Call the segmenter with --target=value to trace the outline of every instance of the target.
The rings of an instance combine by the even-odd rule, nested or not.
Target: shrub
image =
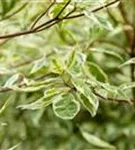
[[[0,100],[0,113],[1,117],[0,128],[1,132],[0,137],[0,149],[35,150],[46,150],[53,149],[76,150],[102,148],[105,149],[131,149],[135,148],[134,137],[135,139],[134,124],[135,79],[135,0],[97,0],[56,0],[52,1],[46,0],[33,0],[29,1],[23,0],[0,0],[0,28]]]

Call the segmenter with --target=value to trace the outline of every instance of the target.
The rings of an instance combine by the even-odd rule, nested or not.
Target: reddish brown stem
[[[65,4],[65,5],[58,14],[57,16],[50,20],[42,24],[31,30],[20,32],[9,34],[1,36],[0,35],[0,39],[12,38],[15,37],[19,36],[24,35],[35,33],[42,31],[43,29],[47,29],[53,25],[54,25],[61,21],[69,19],[73,19],[78,18],[86,15],[83,13],[75,15],[63,17],[64,18],[59,18],[60,14],[60,12],[61,14],[70,2],[69,0],[69,2]],[[119,1],[121,0],[114,0],[114,1],[99,7],[91,11],[94,13],[103,9],[106,7],[108,7],[114,4]]]

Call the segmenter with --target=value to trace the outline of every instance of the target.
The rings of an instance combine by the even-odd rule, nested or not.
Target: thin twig
[[[0,93],[11,91],[13,89],[11,89],[7,87],[1,87],[0,89]]]
[[[94,13],[103,9],[107,7],[111,6],[116,3],[120,1],[121,0],[115,0],[109,3],[94,9],[95,10],[90,11],[93,13]],[[80,13],[82,14],[73,15],[66,18],[67,19],[78,18],[86,15],[84,13]]]
[[[115,25],[116,27],[118,23],[118,21],[117,20],[109,9],[107,9],[107,12],[110,18],[113,22]]]
[[[72,13],[73,13],[76,8],[75,9],[75,6],[73,10],[70,10],[72,11],[67,14],[61,19],[60,18],[55,21],[54,19],[55,22],[53,22],[47,26],[44,27],[42,24],[43,28],[42,29],[40,25],[39,31],[38,29],[36,32],[40,32],[49,28],[58,23],[62,21],[62,20],[66,20],[65,19],[66,18]],[[64,19],[63,19],[63,18],[64,18]]]
[[[116,99],[108,97],[107,98],[96,92],[97,91],[93,89],[93,93],[98,97],[104,100],[105,100],[105,102],[121,103],[131,104],[130,103],[130,102],[133,103],[135,103],[135,99],[128,100],[124,99],[118,99],[114,98]],[[13,90],[7,87],[1,87],[0,89],[0,93],[6,92],[13,91]],[[37,81],[38,81],[45,77],[52,75],[56,75],[57,77],[57,74],[49,73],[47,74],[46,74],[40,77],[35,79]]]
[[[34,32],[40,32],[49,28],[53,26],[59,22],[63,20],[64,19],[58,19],[60,20],[55,20],[57,21],[50,23],[52,24],[48,24],[48,25],[44,27],[44,26],[41,28],[40,28]]]
[[[116,99],[115,97],[115,99],[107,97],[107,98],[101,95],[94,90],[93,89],[93,93],[98,97],[104,100],[112,102],[123,103],[128,103],[129,105],[130,102],[135,103],[135,99],[130,100],[122,99]]]
[[[71,15],[74,11],[75,13],[76,8],[76,4],[74,7],[65,17],[66,19],[69,15],[70,17],[70,13]]]
[[[34,29],[36,32],[39,32],[48,28],[61,21],[62,20],[64,20],[67,16],[64,17],[60,19],[59,17],[61,14],[69,4],[71,1],[72,0],[69,0],[60,11],[57,15],[55,15],[57,16],[52,19],[40,25]],[[43,26],[48,25],[45,27]],[[50,24],[49,25],[49,23],[50,23]],[[44,28],[43,29],[43,27],[44,27]]]
[[[45,26],[49,26],[47,25],[54,23],[52,22],[56,22],[56,18],[54,18],[50,20],[34,28],[33,31],[35,31],[35,32],[39,29]]]
[[[60,11],[57,15],[56,18],[58,19],[61,14],[62,14],[66,7],[70,4],[71,0],[69,0]]]
[[[31,30],[20,32],[9,34],[1,36],[0,35],[0,39],[12,38],[15,37],[23,35],[26,35],[39,32],[43,30],[43,29],[47,29],[52,26],[61,21],[69,19],[73,19],[78,18],[86,15],[83,13],[80,14],[74,15],[66,17],[60,18],[58,18],[59,14],[54,18],[42,24]],[[108,7],[114,4],[119,1],[121,0],[116,0],[114,1],[99,7],[91,11],[95,13],[96,12],[105,8],[106,7]],[[47,27],[44,27],[45,26]]]
[[[46,15],[46,14],[54,4],[54,2],[52,2],[46,10],[41,14],[40,14],[32,25],[30,29],[33,29],[39,20],[45,15]]]

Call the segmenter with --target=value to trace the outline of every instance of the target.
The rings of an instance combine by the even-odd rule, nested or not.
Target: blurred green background
[[[112,2],[112,0],[99,0],[95,2],[94,0],[72,0],[68,6],[60,16],[61,18],[75,8],[73,15],[84,13],[84,16],[76,18],[64,20],[49,28],[40,32],[30,34],[11,38],[2,38],[1,36],[11,33],[16,33],[30,30],[33,22],[53,3],[49,0],[28,1],[24,0],[0,0],[0,146],[0,150],[63,150],[109,149],[132,150],[135,148],[135,111],[133,103],[135,99],[135,39],[135,0],[121,0],[108,7],[104,7],[99,11],[91,13],[91,11]],[[99,103],[98,109],[94,107],[96,115],[93,117],[83,105],[80,106],[80,111],[70,120],[62,119],[53,109],[50,100],[45,106],[42,102],[31,105],[27,105],[43,97],[45,89],[50,89],[50,86],[42,88],[37,80],[43,82],[51,78],[54,88],[59,88],[58,83],[62,84],[61,89],[66,87],[58,76],[63,77],[61,74],[61,65],[69,56],[75,49],[80,58],[75,62],[71,59],[70,65],[74,64],[73,69],[67,72],[72,74],[74,79],[85,78],[85,74],[86,68],[80,69],[84,60],[89,64],[89,77],[95,84],[100,83],[106,88],[102,89],[97,86],[97,90],[105,99],[98,97]],[[55,17],[64,6],[67,1],[57,1],[49,8],[47,13],[39,20],[35,26],[37,26]],[[35,83],[37,87],[31,86],[31,89],[22,89],[19,87]],[[118,91],[118,87],[124,87],[125,91]],[[127,102],[119,101],[115,101],[115,99],[123,99]],[[65,84],[71,83],[68,79]],[[110,96],[112,101],[107,100]],[[19,76],[14,76],[14,74],[19,74]]]

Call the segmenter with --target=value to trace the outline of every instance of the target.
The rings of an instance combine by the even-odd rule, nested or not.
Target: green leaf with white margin
[[[103,27],[104,28],[111,31],[112,29],[113,31],[113,27],[111,23],[112,22],[106,21],[109,19],[105,18],[102,18],[104,17],[99,16],[88,10],[85,10],[84,12],[85,16],[89,18],[93,23],[94,24],[96,24]]]
[[[0,75],[12,74],[10,73],[14,72],[4,67],[0,66]]]
[[[56,16],[57,16],[57,15],[60,11],[62,9],[63,5],[61,4],[62,2],[62,0],[56,0],[57,3],[60,3],[60,4],[55,6],[51,11],[50,13],[50,17],[53,18]]]
[[[130,104],[131,100],[130,102],[130,97],[127,95],[125,91],[119,88],[118,87],[118,92],[116,96],[119,98],[120,97],[122,99],[126,99]]]
[[[119,68],[126,66],[126,65],[135,64],[135,57],[133,58],[132,58],[127,61],[119,66]]]
[[[47,90],[45,90],[44,95],[44,96],[49,97],[47,96],[52,96],[57,94],[69,92],[70,90],[70,88],[65,86],[61,87],[63,86],[55,88],[50,88]]]
[[[124,89],[121,88],[127,86],[123,84],[124,85],[119,86],[115,86],[108,84],[110,83],[105,83],[94,80],[96,81],[92,82],[91,80],[87,80],[86,83],[93,88],[94,88],[95,92],[101,95],[105,98],[108,99],[106,98],[111,98],[115,100],[116,98],[121,99],[127,99],[127,101],[131,102],[128,100],[130,100],[128,96],[126,94],[124,90]],[[135,85],[131,85],[134,86],[135,86]]]
[[[50,78],[44,81],[38,82],[33,81],[35,82],[33,82],[29,83],[29,85],[25,87],[19,87],[15,85],[11,86],[10,85],[10,89],[11,89],[18,92],[35,92],[41,90],[45,88],[46,89],[51,87],[49,86],[53,86],[57,84],[57,83],[61,84],[59,83],[63,83],[61,79],[59,78],[54,78],[56,79]]]
[[[85,64],[87,58],[86,54],[82,53],[83,52],[78,52],[77,55],[78,58],[77,59],[78,64],[80,64],[80,66]]]
[[[59,88],[55,89],[57,88],[52,88],[50,89],[49,89],[44,92],[44,96],[37,100],[29,104],[25,104],[17,106],[17,108],[26,109],[34,110],[39,109],[45,107],[46,107],[52,103],[56,96],[57,98],[57,95],[60,95],[69,90],[69,88],[63,88],[57,89]]]
[[[115,99],[119,93],[119,88],[116,86],[111,85],[108,83],[106,83],[98,82],[98,86],[99,86],[104,89],[107,93],[107,97],[109,97]]]
[[[30,74],[36,73],[38,71],[42,69],[42,68],[47,69],[49,66],[48,62],[45,60],[45,57],[42,58],[34,62],[34,65],[31,71],[30,70]]]
[[[86,66],[85,69],[86,67],[85,71],[88,71],[88,73],[92,74],[96,79],[102,82],[108,82],[108,78],[106,74],[102,69],[101,67],[96,64],[92,62],[88,62],[85,66]]]
[[[9,78],[6,82],[4,86],[5,87],[9,87],[15,84],[22,76],[22,75],[18,73],[14,75]]]
[[[1,115],[8,105],[9,103],[10,97],[3,105],[0,109],[0,115]]]
[[[121,90],[125,90],[133,88],[135,88],[135,82],[131,82],[129,83],[125,83],[119,86],[119,87]]]
[[[99,101],[95,95],[93,93],[88,85],[84,84],[84,81],[82,80],[74,80],[76,79],[72,80],[72,82],[74,86],[77,90],[78,92],[74,95],[76,95],[76,100],[77,98],[90,113],[92,116],[95,116],[99,105]]]
[[[73,50],[69,53],[68,57],[68,61],[67,59],[66,65],[68,69],[73,68],[71,67],[75,64],[76,60],[76,52],[77,51]]]
[[[61,60],[57,54],[56,56],[51,58],[51,71],[55,73],[62,74],[62,73],[64,69],[64,62],[63,62],[61,57]]]
[[[97,93],[98,93],[107,99],[107,98],[111,98],[115,100],[116,98],[121,99],[123,98],[129,100],[128,96],[126,96],[126,94],[121,87],[110,85],[109,83],[105,83],[99,82],[97,80],[97,85],[93,86],[93,87],[96,92]],[[91,81],[87,80],[87,84],[91,85]]]
[[[90,48],[90,51],[93,52],[104,53],[112,56],[119,59],[119,60],[124,61],[122,57],[117,53],[113,51],[108,50],[101,48]]]
[[[15,91],[20,92],[33,92],[38,91],[48,86],[49,85],[42,85],[38,86],[34,86],[36,87],[32,86],[20,88],[16,86],[11,86],[10,88]]]
[[[79,51],[75,51],[75,52],[76,53],[72,54],[71,58],[72,56],[71,60],[72,58],[74,59],[69,62],[71,66],[69,67],[71,68],[66,68],[70,73],[70,74],[79,76],[83,74],[82,72],[82,68],[83,68],[86,61],[87,56],[83,53]]]
[[[85,140],[92,145],[100,148],[113,149],[114,149],[116,148],[112,145],[106,142],[99,138],[94,135],[93,135],[87,131],[82,129],[80,129],[82,135]]]
[[[80,103],[77,101],[76,101],[74,96],[70,93],[67,94],[61,95],[59,95],[53,102],[53,110],[56,116],[57,116],[63,119],[72,119],[76,116],[80,109]]]
[[[104,28],[111,31],[114,29],[112,24],[111,21],[107,21],[108,19],[109,18],[101,17],[101,14],[100,16],[96,15],[97,21],[98,19],[98,24]]]
[[[23,104],[16,107],[18,108],[30,110],[33,110],[40,109],[44,107],[46,107],[52,103],[52,100],[53,96],[49,96],[51,97],[42,97],[39,99],[29,104]]]
[[[90,91],[89,95],[91,95],[91,97],[87,97],[86,95],[80,93],[76,93],[76,99],[81,102],[84,107],[89,111],[92,117],[94,117],[96,114],[99,104],[99,102],[96,96]],[[90,102],[93,101],[91,100],[96,101],[95,105],[94,105]]]
[[[17,144],[6,150],[14,150],[18,147],[20,146],[21,142]]]
[[[53,99],[56,94],[49,96],[44,96],[37,100],[29,104],[23,104],[16,107],[18,108],[31,110],[34,110],[44,108],[48,106],[52,103]]]

